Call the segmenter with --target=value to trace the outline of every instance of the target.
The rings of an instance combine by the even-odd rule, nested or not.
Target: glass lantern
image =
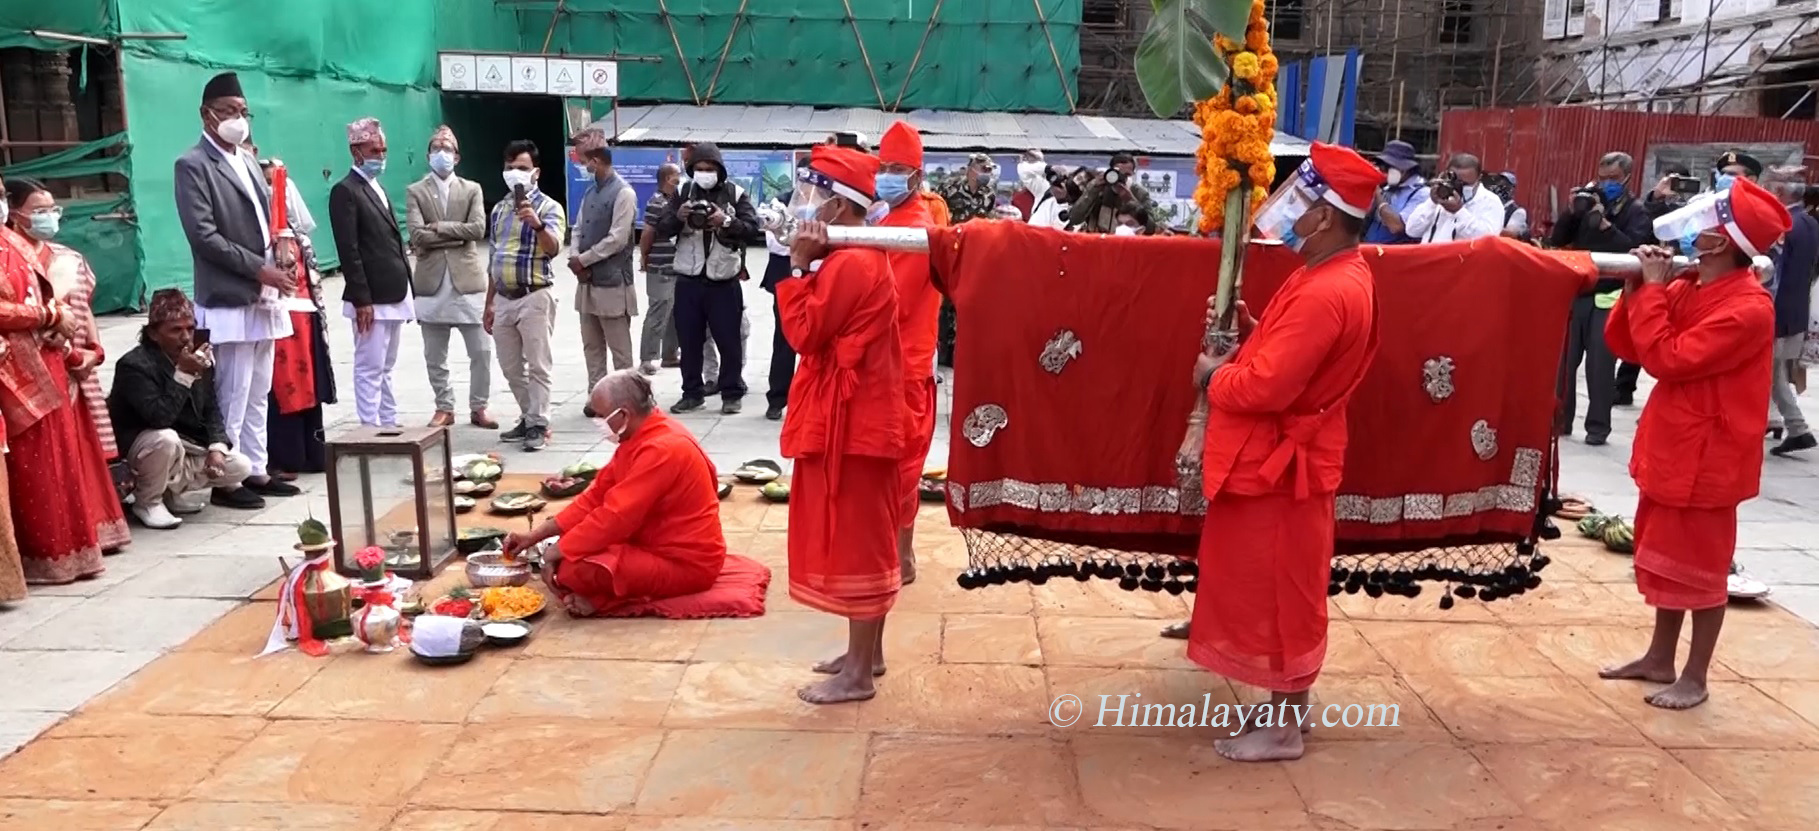
[[[335,566],[340,573],[351,576],[361,573],[353,555],[369,545],[386,551],[385,570],[417,581],[428,579],[456,553],[456,544],[452,459],[447,430],[441,427],[393,428],[357,427],[327,442],[331,534],[336,543]]]

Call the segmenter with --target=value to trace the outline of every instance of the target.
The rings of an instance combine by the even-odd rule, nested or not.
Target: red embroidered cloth
[[[931,231],[931,261],[965,325],[958,328],[948,474],[950,519],[956,526],[1107,549],[1192,555],[1206,510],[1203,495],[1179,489],[1174,460],[1198,393],[1190,380],[1209,296],[1216,287],[1220,243],[1189,237],[1137,238],[1072,234],[1007,222],[979,222]],[[1335,506],[1340,550],[1377,552],[1524,539],[1532,530],[1551,440],[1555,377],[1572,299],[1596,274],[1587,256],[1541,250],[1496,238],[1447,245],[1364,248],[1378,282],[1381,343],[1376,361],[1351,403],[1346,471]],[[1283,247],[1254,245],[1247,253],[1242,294],[1254,316],[1265,316],[1270,296],[1300,261]]]

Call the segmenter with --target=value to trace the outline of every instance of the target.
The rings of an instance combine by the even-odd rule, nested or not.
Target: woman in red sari
[[[37,183],[15,179],[5,184],[10,217],[0,233],[0,247],[10,248],[25,260],[25,274],[10,274],[0,289],[0,313],[17,304],[44,322],[37,331],[7,331],[7,351],[0,370],[0,408],[6,419],[9,448],[7,463],[9,481],[31,482],[29,488],[11,489],[10,502],[27,582],[60,585],[103,573],[99,529],[121,520],[118,499],[111,485],[93,425],[72,385],[71,369],[81,369],[90,356],[74,348],[83,331],[81,315],[56,300],[47,275],[44,239],[56,216],[54,201]]]

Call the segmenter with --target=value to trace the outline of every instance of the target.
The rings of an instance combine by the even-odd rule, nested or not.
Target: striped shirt
[[[647,271],[669,271],[675,258],[676,248],[675,238],[653,240],[645,267]],[[671,202],[676,197],[657,191],[647,202],[644,208],[642,233],[654,234],[656,225],[668,209]]]
[[[514,201],[509,195],[494,206],[489,217],[487,238],[492,247],[491,278],[495,286],[508,294],[553,286],[552,262],[557,254],[545,254],[539,249],[536,230],[518,219]],[[544,226],[560,242],[566,235],[565,212],[561,204],[534,188],[527,196]]]

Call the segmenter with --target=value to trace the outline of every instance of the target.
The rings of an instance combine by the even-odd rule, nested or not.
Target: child
[[[1652,642],[1642,659],[1600,672],[1602,678],[1652,681],[1670,685],[1645,697],[1649,704],[1668,709],[1689,709],[1707,700],[1707,674],[1725,613],[1728,577],[1736,543],[1737,505],[1758,495],[1767,412],[1762,403],[1769,392],[1774,328],[1774,303],[1751,268],[1752,257],[1766,253],[1791,226],[1790,214],[1772,195],[1748,180],[1738,178],[1729,190],[1698,199],[1656,221],[1657,234],[1675,236],[1685,254],[1697,260],[1695,273],[1672,277],[1671,254],[1662,247],[1646,246],[1634,251],[1643,263],[1607,320],[1606,341],[1617,358],[1640,365],[1658,381],[1641,415],[1629,470],[1639,489],[1634,560],[1637,585],[1646,602],[1657,609]],[[1693,611],[1692,642],[1687,662],[1676,678],[1675,655],[1683,618]]]

